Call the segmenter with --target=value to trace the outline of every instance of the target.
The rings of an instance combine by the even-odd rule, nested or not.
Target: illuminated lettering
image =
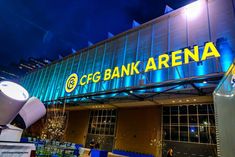
[[[198,62],[199,60],[199,47],[198,46],[194,46],[194,52],[192,52],[187,48],[184,49],[184,63],[187,64],[189,63],[189,57],[195,61]]]
[[[89,84],[89,82],[94,78],[92,76],[94,75],[91,73],[89,74],[88,75],[87,80],[87,84]]]
[[[181,62],[182,58],[179,54],[183,53],[181,52],[183,51],[180,50],[172,52],[172,67],[182,65],[182,60]]]
[[[101,78],[100,73],[101,72],[96,72],[93,76],[92,82],[93,81],[95,83],[99,82]]]
[[[141,61],[137,61],[135,64],[134,61],[131,65],[131,75],[135,74],[139,74],[139,72],[138,68],[137,68],[140,62]]]
[[[106,81],[110,79],[111,77],[111,71],[113,70],[110,69],[106,69],[104,75],[104,80]]]
[[[81,86],[86,85],[86,81],[84,82],[83,83],[83,79],[87,77],[87,75],[83,75],[80,80],[80,84]]]
[[[126,66],[122,65],[121,70],[121,77],[124,77],[124,73],[127,77],[128,76],[130,75],[130,64],[128,64],[126,68]]]
[[[207,43],[206,44],[204,48],[203,53],[201,60],[203,60],[201,61],[205,60],[210,57],[220,57],[220,55],[213,43],[214,42],[209,42]]]
[[[158,56],[158,60],[157,60],[153,57],[148,58],[144,72],[154,71],[159,69],[172,67],[179,66],[183,64],[189,64],[191,60],[197,62],[202,61],[214,57],[214,58],[219,57],[220,57],[220,54],[213,43],[214,42],[210,42],[206,43],[202,52],[202,54],[200,54],[199,50],[199,46],[194,46],[192,50],[188,48],[184,48],[182,52],[182,50],[178,50],[171,53],[171,57],[167,54],[162,54]],[[83,86],[93,82],[93,83],[97,83],[98,82],[102,79],[105,81],[111,80],[115,78],[118,78],[131,75],[140,74],[138,67],[140,63],[140,61],[135,61],[137,62],[128,63],[127,65],[123,65],[117,66],[112,69],[104,69],[102,71],[104,70],[104,74],[101,75],[101,72],[97,71],[97,72],[84,75],[80,78],[79,82],[81,86]],[[78,81],[78,77],[76,73],[73,73],[68,77],[66,81],[65,88],[66,92],[70,93],[71,92],[76,88]]]
[[[167,68],[169,68],[168,62],[169,60],[169,55],[165,54],[163,54],[159,56],[158,59],[158,69],[162,69],[162,65],[163,65]]]
[[[112,79],[116,77],[116,78],[120,78],[120,74],[119,69],[118,67],[115,67],[113,72],[112,75],[111,79]]]
[[[157,70],[156,64],[154,59],[152,56],[150,59],[149,57],[145,70],[145,72],[147,72],[151,70]]]

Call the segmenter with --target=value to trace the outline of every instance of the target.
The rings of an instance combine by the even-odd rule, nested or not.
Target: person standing
[[[173,157],[173,149],[171,147],[167,152],[167,157]]]
[[[92,149],[94,149],[95,145],[95,141],[96,140],[92,139],[89,146],[90,146],[90,150],[88,154],[90,156]]]

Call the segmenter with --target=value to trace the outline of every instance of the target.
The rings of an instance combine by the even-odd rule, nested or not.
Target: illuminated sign
[[[65,88],[66,92],[70,93],[71,92],[76,88],[78,81],[78,77],[76,73],[74,73],[70,75],[66,81]]]
[[[167,54],[162,54],[157,57],[158,58],[151,57],[147,60],[147,64],[144,68],[144,72],[147,72],[159,70],[163,68],[167,68],[179,66],[193,61],[197,62],[206,60],[210,58],[215,58],[220,57],[220,54],[213,43],[214,42],[207,42],[204,47],[203,50],[202,55],[199,54],[199,46],[195,46],[193,47],[193,51],[188,48],[186,48],[182,50],[178,50],[171,53],[171,55]],[[81,76],[78,82],[78,76],[75,74],[70,75],[66,82],[65,90],[68,92],[72,92],[75,88],[77,84],[78,83],[82,86],[86,85],[90,83],[96,83],[102,80],[107,81],[117,78],[121,78],[127,76],[135,75],[136,74],[140,74],[139,67],[139,63],[140,65],[141,61],[135,61],[137,62],[133,62],[126,65],[117,66],[112,69],[109,68],[104,70],[103,74],[99,71]]]

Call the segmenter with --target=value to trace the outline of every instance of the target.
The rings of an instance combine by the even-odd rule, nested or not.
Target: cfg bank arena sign
[[[186,48],[182,50],[178,50],[171,53],[171,55],[167,54],[162,54],[158,56],[156,60],[152,57],[148,58],[146,66],[144,67],[144,71],[145,73],[151,71],[159,70],[163,68],[167,68],[179,66],[183,64],[187,64],[190,62],[194,61],[196,62],[203,61],[209,58],[215,58],[220,57],[220,54],[216,48],[213,42],[208,42],[204,44],[202,55],[199,54],[199,46],[195,46],[193,47],[193,51],[188,48]],[[133,75],[140,74],[139,65],[142,61],[135,61],[137,62],[133,62],[126,65],[117,66],[112,69],[109,68],[104,70],[104,72],[99,71],[93,72],[95,73],[86,74],[80,77],[75,73],[71,74],[66,81],[65,88],[66,92],[70,93],[71,92],[75,89],[77,85],[83,86],[88,84],[91,83],[96,83],[102,80],[104,81],[108,81],[116,78],[120,78]]]

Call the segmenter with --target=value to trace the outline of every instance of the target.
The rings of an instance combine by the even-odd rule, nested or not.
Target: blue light
[[[221,38],[216,41],[216,45],[218,49],[218,50],[220,53],[221,54],[220,61],[222,67],[222,71],[225,72],[227,71],[233,61],[234,57],[234,54],[226,38]]]
[[[195,128],[191,128],[190,131],[191,133],[195,133]]]

